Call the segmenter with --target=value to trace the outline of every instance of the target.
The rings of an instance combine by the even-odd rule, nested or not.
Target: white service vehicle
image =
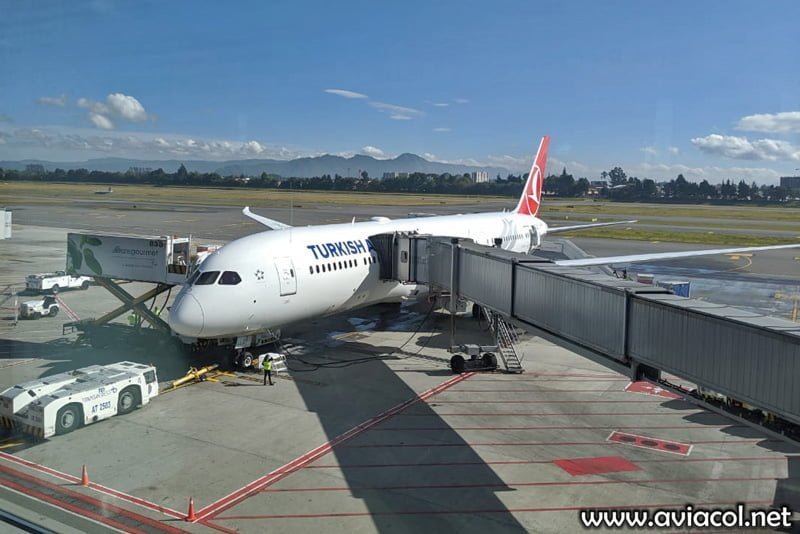
[[[24,302],[20,305],[19,316],[26,319],[38,319],[45,316],[54,317],[59,313],[59,306],[57,301],[53,295],[47,295],[39,299]]]
[[[54,273],[33,274],[26,277],[26,289],[31,291],[42,292],[50,292],[54,294],[58,293],[62,289],[75,288],[79,288],[84,290],[88,289],[93,280],[90,276],[71,275],[64,271],[58,271]]]
[[[104,366],[96,365],[13,386],[0,394],[0,417],[6,425],[10,423],[20,426],[23,431],[42,438],[48,438],[54,435],[68,433],[78,428],[116,415],[129,413],[139,406],[147,405],[159,392],[156,370],[153,366],[125,361]]]

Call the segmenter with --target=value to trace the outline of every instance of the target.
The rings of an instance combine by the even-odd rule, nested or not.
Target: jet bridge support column
[[[456,320],[458,290],[457,286],[458,276],[458,247],[459,239],[453,238],[450,243],[451,245],[451,259],[450,282],[450,298],[449,302],[450,314],[450,346],[455,346],[456,328],[455,318]]]

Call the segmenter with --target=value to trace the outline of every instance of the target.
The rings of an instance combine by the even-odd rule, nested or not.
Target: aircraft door
[[[275,265],[278,276],[280,288],[280,295],[283,296],[291,295],[295,294],[297,289],[296,274],[291,258],[275,258]]]

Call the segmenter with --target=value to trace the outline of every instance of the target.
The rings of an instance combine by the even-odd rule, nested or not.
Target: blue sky
[[[747,178],[771,183],[800,167],[800,5],[796,2],[415,2],[116,2],[24,2],[0,0],[0,159],[78,160],[107,156],[191,159],[286,158],[324,153],[343,154],[366,153],[386,158],[410,151],[432,159],[508,166],[513,171],[526,170],[541,134],[552,135],[550,170],[564,165],[575,174],[593,178],[616,164],[641,177],[671,178],[681,171],[691,179]]]

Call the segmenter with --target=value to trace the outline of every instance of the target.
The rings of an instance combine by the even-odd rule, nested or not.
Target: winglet
[[[272,219],[267,218],[256,214],[250,211],[249,207],[245,207],[242,211],[243,214],[248,217],[273,230],[279,230],[291,228],[291,226]]]
[[[547,155],[550,137],[545,135],[542,139],[522,194],[515,210],[517,214],[536,216],[540,207],[542,187],[544,180]]]

